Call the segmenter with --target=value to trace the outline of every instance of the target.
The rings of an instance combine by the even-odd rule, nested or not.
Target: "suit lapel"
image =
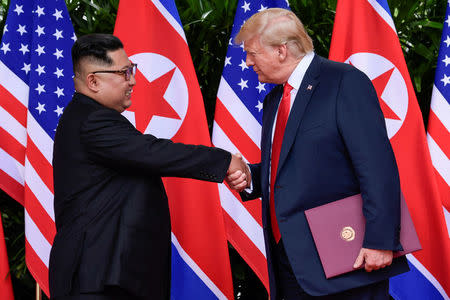
[[[262,181],[261,183],[264,190],[267,186],[267,192],[268,192],[269,180],[270,156],[272,144],[272,134],[275,117],[279,103],[281,99],[282,89],[282,85],[280,85],[275,87],[273,93],[270,94],[270,98],[268,98],[264,108],[263,122],[261,140],[261,155],[262,166],[261,175]]]
[[[301,84],[292,107],[285,130],[281,149],[277,173],[277,177],[284,163],[296,137],[296,133],[298,129],[307,106],[315,89],[319,83],[318,77],[320,72],[321,57],[316,54],[313,60],[307,70]]]

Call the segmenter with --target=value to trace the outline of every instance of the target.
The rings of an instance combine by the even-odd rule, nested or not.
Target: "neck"
[[[300,57],[300,58],[293,59],[289,59],[285,62],[283,67],[284,73],[282,78],[283,78],[282,82],[283,84],[286,83],[293,72],[302,59],[304,57]]]

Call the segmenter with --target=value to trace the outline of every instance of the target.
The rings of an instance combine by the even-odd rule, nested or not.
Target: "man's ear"
[[[281,44],[283,45],[278,45],[276,48],[279,61],[282,62],[287,58],[287,45],[285,44]]]
[[[88,88],[90,90],[95,93],[97,93],[100,89],[100,83],[96,75],[92,73],[89,73],[86,77],[86,85]]]

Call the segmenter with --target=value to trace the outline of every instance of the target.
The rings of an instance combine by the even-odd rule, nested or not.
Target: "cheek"
[[[113,93],[118,90],[119,85],[120,87],[120,82],[117,81],[116,78],[115,78],[106,82],[104,87],[108,93]]]
[[[259,58],[257,63],[255,63],[260,71],[265,72],[269,69],[268,68],[267,62],[261,59],[260,60]]]
[[[259,68],[260,68],[260,60],[257,58],[253,58],[252,61],[253,65]]]
[[[127,84],[126,84],[122,81],[113,81],[115,82],[111,82],[111,84],[110,88],[112,92],[113,93],[118,96],[120,96],[125,92],[127,88]]]

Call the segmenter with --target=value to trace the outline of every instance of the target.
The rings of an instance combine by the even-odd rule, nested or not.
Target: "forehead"
[[[248,52],[249,51],[253,51],[257,50],[261,48],[261,44],[260,41],[259,36],[255,36],[249,39],[244,42],[244,50]]]

